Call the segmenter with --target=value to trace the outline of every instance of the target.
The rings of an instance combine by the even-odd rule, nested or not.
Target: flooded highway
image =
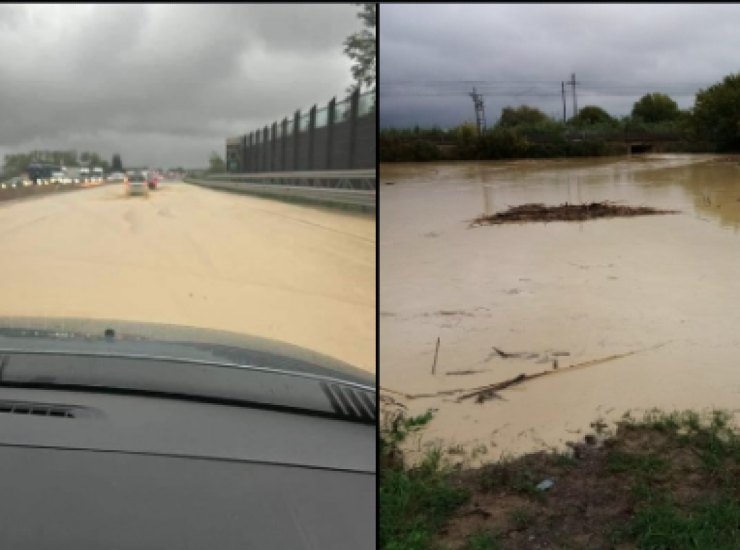
[[[436,415],[421,437],[408,442],[411,460],[429,445],[462,449],[471,463],[546,448],[563,449],[568,441],[583,440],[595,420],[616,421],[627,411],[637,414],[651,408],[705,410],[716,406],[740,413],[740,311],[735,305],[740,295],[740,166],[736,160],[697,155],[649,155],[615,159],[543,160],[382,165],[380,173],[380,386],[390,391],[384,394],[407,406],[411,415],[436,408]],[[570,222],[530,223],[469,227],[474,218],[526,203],[560,204],[610,200],[619,204],[680,210],[678,214]],[[482,401],[457,398],[483,386],[545,371],[550,373],[497,392]],[[439,347],[434,375],[432,371],[437,340]]]
[[[375,372],[375,219],[368,215],[357,215],[205,189],[179,182],[165,183],[147,197],[127,197],[121,184],[0,203],[0,255],[3,267],[0,282],[0,316],[71,317],[155,322],[224,330],[279,340],[334,357],[369,372]]]

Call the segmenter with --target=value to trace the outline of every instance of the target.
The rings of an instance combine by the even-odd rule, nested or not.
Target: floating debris
[[[501,399],[496,392],[492,389],[488,389],[481,392],[476,395],[476,403],[483,403],[489,400],[496,399]]]
[[[536,353],[528,352],[505,352],[497,347],[493,346],[492,350],[502,358],[519,358],[532,360],[537,359],[540,355]]]
[[[556,206],[549,206],[539,203],[529,203],[512,207],[505,211],[499,212],[492,215],[477,217],[470,226],[501,224],[506,223],[549,221],[581,221],[598,218],[623,217],[646,215],[669,214],[680,213],[675,210],[663,210],[644,206],[634,207],[619,205],[609,201],[578,204],[571,204],[567,203]]]
[[[458,388],[423,394],[408,394],[392,390],[381,386],[380,390],[403,397],[410,400],[460,394],[456,399],[457,403],[483,394],[484,398],[490,395],[489,391],[497,392],[504,389],[548,375],[562,374],[598,365],[647,351],[658,349],[668,344],[670,340],[653,346],[623,353],[574,364],[555,370],[551,370],[530,374],[523,373],[513,378],[496,383],[472,388]]]
[[[545,491],[553,487],[555,483],[553,480],[549,479],[545,479],[536,486],[536,490],[541,491]]]

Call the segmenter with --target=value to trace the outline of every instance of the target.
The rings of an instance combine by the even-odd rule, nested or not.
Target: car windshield
[[[34,338],[33,328],[57,335],[55,346],[76,341],[80,350],[110,329],[134,347],[147,339],[246,347],[258,341],[275,343],[274,354],[285,345],[328,360],[324,363],[355,368],[375,377],[376,322],[375,111],[364,108],[375,95],[374,58],[371,79],[353,69],[360,61],[359,52],[345,53],[345,42],[367,30],[358,5],[181,4],[75,5],[17,4],[1,8],[3,51],[14,47],[18,55],[0,55],[1,96],[8,115],[1,127],[0,252],[3,266],[0,286],[2,328],[21,330],[17,338]]]

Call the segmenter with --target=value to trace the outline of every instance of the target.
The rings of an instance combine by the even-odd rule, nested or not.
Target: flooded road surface
[[[72,317],[155,322],[225,330],[280,340],[334,357],[370,372],[375,372],[375,222],[373,218],[205,189],[182,183],[166,183],[148,197],[125,197],[120,185],[0,203],[0,256],[3,265],[0,280],[0,316]]]
[[[554,372],[499,392],[497,398],[478,404],[474,398],[458,403],[454,394],[412,400],[388,393],[416,415],[432,408],[439,410],[420,440],[408,443],[411,451],[423,451],[427,444],[464,448],[472,462],[549,447],[564,448],[565,442],[582,440],[595,419],[616,420],[629,410],[721,407],[740,412],[740,164],[716,157],[667,155],[614,159],[382,165],[380,175],[380,386],[409,395],[479,387],[526,374]],[[529,202],[555,204],[602,200],[680,210],[680,214],[572,222],[514,224],[468,228],[473,217]],[[438,337],[440,344],[435,375],[431,371]],[[519,357],[503,357],[493,347],[505,353],[519,353]],[[584,363],[583,367],[569,371],[566,367]]]

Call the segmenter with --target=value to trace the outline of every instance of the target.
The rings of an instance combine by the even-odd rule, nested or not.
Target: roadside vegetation
[[[735,122],[740,119],[740,73],[726,76],[723,81],[697,93],[694,106],[683,112],[668,95],[657,92],[646,94],[635,103],[629,116],[614,118],[598,106],[590,105],[581,108],[576,116],[565,122],[551,118],[536,108],[524,105],[504,108],[497,123],[479,135],[475,124],[468,122],[451,129],[427,128],[380,129],[379,138],[381,162],[415,162],[449,160],[488,160],[522,158],[548,158],[617,155],[626,153],[625,139],[648,138],[660,141],[664,152],[740,152],[740,137]]]
[[[383,549],[500,549],[557,548],[740,549],[740,434],[731,421],[731,414],[719,410],[705,415],[690,411],[667,413],[654,410],[637,419],[626,414],[611,432],[600,422],[593,423],[594,433],[570,445],[568,452],[541,452],[503,460],[474,469],[450,468],[441,449],[430,450],[420,465],[405,465],[400,448],[405,439],[433,420],[431,412],[419,417],[406,417],[402,411],[386,415],[381,431],[380,518],[380,542]]]

